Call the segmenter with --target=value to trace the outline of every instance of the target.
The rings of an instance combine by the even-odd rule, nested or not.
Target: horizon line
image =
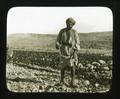
[[[25,33],[21,33],[17,32],[19,33],[11,33],[6,35],[19,34],[39,34],[52,35],[57,35],[59,33],[29,33],[31,32]],[[114,32],[112,31],[96,31],[94,32],[78,32],[78,34],[84,34],[93,33],[97,33],[110,32]]]

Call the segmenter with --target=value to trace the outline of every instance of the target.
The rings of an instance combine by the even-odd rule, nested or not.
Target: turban
[[[66,22],[67,23],[71,23],[75,24],[76,23],[74,19],[71,17],[67,19]]]

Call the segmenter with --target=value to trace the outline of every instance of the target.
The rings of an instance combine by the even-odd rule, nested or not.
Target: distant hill
[[[48,50],[53,49],[54,51],[55,47],[55,41],[57,37],[57,35],[45,34],[29,34],[25,33],[27,34],[14,34],[8,35],[7,40],[7,45],[8,43],[9,47],[13,48],[24,49],[50,49]],[[81,46],[81,48],[86,49],[90,48],[95,49],[112,49],[112,32],[99,32],[95,33],[96,32],[92,33],[79,33],[80,40]]]

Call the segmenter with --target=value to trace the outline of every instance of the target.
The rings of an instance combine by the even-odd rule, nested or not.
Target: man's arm
[[[77,50],[80,50],[80,41],[79,36],[77,32],[75,32],[75,37],[76,45],[75,46]]]
[[[63,32],[60,31],[57,37],[56,44],[56,49],[59,49],[61,45],[61,33]]]

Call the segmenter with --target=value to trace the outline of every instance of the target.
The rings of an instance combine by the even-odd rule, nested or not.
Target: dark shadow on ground
[[[33,79],[23,79],[18,77],[13,79],[8,78],[5,80],[10,81],[8,80],[15,82],[28,82],[39,83],[43,83],[40,81],[36,81],[35,79],[31,80]]]
[[[28,65],[19,63],[15,63],[14,65],[22,67],[29,69],[37,70],[40,71],[44,71],[54,73],[60,73],[58,71],[54,71],[46,68],[41,68],[40,66],[37,68],[33,66],[34,67],[32,67]]]

